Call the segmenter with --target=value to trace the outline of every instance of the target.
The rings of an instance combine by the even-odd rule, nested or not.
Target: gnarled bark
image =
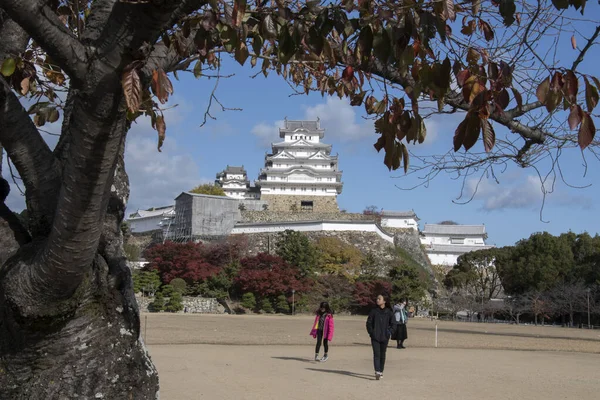
[[[28,209],[34,209],[35,200],[48,208],[32,217],[37,223],[43,215],[51,215],[51,230],[37,231],[32,241],[22,246],[0,269],[0,399],[51,399],[58,398],[152,399],[158,397],[158,376],[140,338],[139,314],[133,293],[131,275],[123,256],[121,226],[129,189],[123,161],[126,134],[129,127],[120,79],[125,67],[145,54],[145,43],[154,43],[160,33],[170,22],[181,1],[153,1],[148,4],[137,5],[108,0],[95,2],[81,41],[65,32],[48,12],[44,1],[17,2],[0,0],[0,6],[69,74],[71,84],[60,143],[53,153],[48,149],[8,86],[0,98],[4,107],[0,109],[0,141],[22,176],[29,197]],[[26,10],[43,9],[41,24],[36,24]],[[40,170],[58,178],[46,185]]]

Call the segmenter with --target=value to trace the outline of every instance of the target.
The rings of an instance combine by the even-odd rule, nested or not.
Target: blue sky
[[[171,204],[179,193],[190,189],[197,184],[214,180],[215,174],[227,165],[244,165],[251,180],[255,179],[270,143],[278,138],[277,126],[286,117],[290,119],[320,118],[326,132],[324,141],[333,145],[333,153],[338,153],[344,188],[338,199],[340,208],[359,213],[367,206],[375,205],[386,210],[414,210],[423,224],[451,220],[464,224],[485,224],[489,235],[488,243],[500,246],[510,245],[534,232],[546,230],[556,235],[567,231],[597,233],[600,220],[595,199],[600,198],[598,162],[588,151],[586,157],[588,169],[585,176],[584,159],[579,149],[566,150],[561,157],[562,172],[570,185],[590,187],[579,189],[569,187],[558,179],[553,192],[546,197],[541,222],[542,194],[535,170],[523,170],[511,164],[504,173],[498,173],[499,185],[493,179],[483,179],[472,201],[464,205],[458,204],[462,182],[442,173],[426,187],[401,191],[422,182],[413,176],[405,177],[402,172],[389,172],[383,164],[383,154],[378,154],[372,146],[378,136],[373,129],[372,121],[364,120],[364,107],[351,107],[347,101],[313,94],[306,96],[291,96],[293,90],[278,76],[248,78],[258,71],[240,67],[231,60],[224,60],[222,73],[236,75],[220,81],[216,94],[225,106],[244,110],[222,112],[216,103],[211,110],[216,119],[200,127],[210,94],[214,85],[214,79],[196,79],[189,73],[179,73],[179,82],[173,78],[175,92],[168,105],[178,105],[166,112],[167,136],[161,153],[156,150],[157,136],[147,120],[140,119],[130,132],[127,143],[126,164],[131,183],[131,194],[128,212],[141,208]],[[428,138],[425,144],[409,147],[416,155],[439,154],[451,150],[453,133],[462,116],[438,116],[427,120]],[[24,208],[23,199],[14,186],[8,204],[16,210]],[[596,46],[580,70],[589,71],[594,62],[600,61]],[[479,176],[466,180],[464,201],[470,197]],[[563,52],[567,64],[577,54],[567,43]],[[588,16],[599,10],[596,5],[588,4]],[[503,133],[499,126],[494,125],[498,135]],[[479,151],[483,148],[480,141],[475,147]],[[55,137],[46,136],[52,145]],[[548,165],[541,162],[541,170]],[[59,126],[50,128],[56,132]]]

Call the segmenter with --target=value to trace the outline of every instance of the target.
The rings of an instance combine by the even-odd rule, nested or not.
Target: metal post
[[[587,304],[588,322],[588,329],[592,328],[591,327],[590,310],[590,288],[588,288],[587,291]]]
[[[292,289],[292,301],[293,299],[292,306],[292,315],[295,315],[295,291],[296,290]]]
[[[147,340],[147,315],[145,316],[144,329],[144,342],[148,341]]]
[[[438,326],[436,321],[435,330],[435,348],[439,347],[438,346]]]

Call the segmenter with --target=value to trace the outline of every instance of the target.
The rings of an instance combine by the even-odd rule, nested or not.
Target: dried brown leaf
[[[573,130],[580,124],[582,120],[583,114],[581,107],[577,104],[571,106],[568,121],[570,129]]]
[[[546,104],[547,99],[550,89],[550,79],[546,78],[538,87],[536,91],[536,95],[538,99],[542,104]]]
[[[590,114],[584,111],[578,135],[578,142],[582,151],[590,144],[591,144],[594,138],[596,131],[595,125],[593,120]]]
[[[489,153],[492,150],[495,145],[496,137],[495,132],[492,125],[491,124],[488,120],[485,120],[483,124],[483,137],[484,147],[485,151]]]
[[[154,94],[162,104],[166,103],[170,94],[173,94],[173,87],[171,82],[166,74],[163,69],[153,70],[153,72],[151,85],[152,91]]]
[[[142,92],[142,88],[140,78],[136,68],[126,70],[123,74],[122,81],[122,85],[124,92],[126,102],[128,109],[131,113],[136,113],[138,110],[141,102]]]
[[[155,128],[158,133],[158,143],[157,148],[160,153],[166,134],[166,123],[163,116],[156,116]]]

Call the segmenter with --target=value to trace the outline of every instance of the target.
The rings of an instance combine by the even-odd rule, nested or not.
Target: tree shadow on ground
[[[297,361],[311,363],[315,363],[314,359],[303,358],[299,357],[272,357],[270,358],[276,359],[290,361]]]
[[[314,368],[305,368],[308,370],[318,372],[330,373],[348,376],[361,379],[370,380],[375,380],[374,376],[363,374],[355,373],[350,371],[338,370],[330,370]]]

